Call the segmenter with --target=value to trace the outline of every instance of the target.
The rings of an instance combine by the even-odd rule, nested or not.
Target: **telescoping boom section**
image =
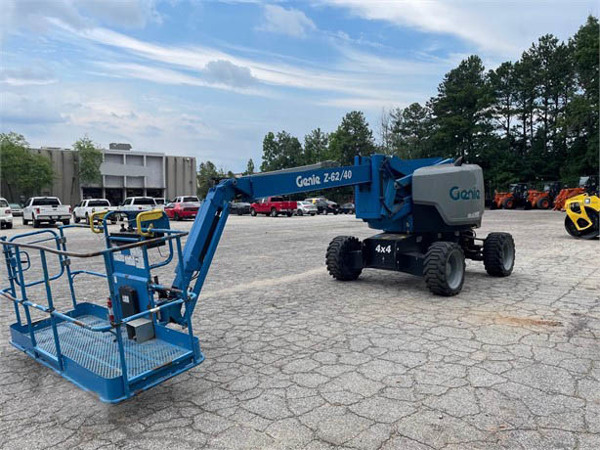
[[[354,186],[356,216],[380,233],[363,241],[351,236],[338,236],[332,240],[326,252],[327,271],[338,281],[354,281],[365,268],[400,271],[424,277],[427,287],[435,294],[448,296],[458,294],[463,286],[466,258],[483,261],[489,275],[508,276],[514,267],[514,242],[507,233],[492,233],[485,239],[476,238],[474,230],[481,222],[483,211],[483,175],[478,166],[436,158],[407,160],[381,155],[356,157],[353,165],[345,166],[327,163],[222,180],[206,196],[184,245],[182,240],[187,233],[172,230],[164,212],[157,210],[129,215],[119,231],[110,230],[108,225],[120,215],[115,211],[92,214],[88,225],[71,225],[52,230],[40,230],[0,239],[9,283],[0,290],[0,295],[14,303],[16,321],[11,327],[11,344],[85,389],[95,392],[103,401],[119,402],[199,364],[204,358],[192,326],[192,316],[228,217],[231,202],[235,200],[249,201],[268,196],[303,193],[347,186]],[[103,237],[105,248],[87,253],[70,252],[67,248],[68,228],[88,227]],[[89,276],[108,285],[108,297],[95,302],[78,302],[76,280]],[[156,270],[172,265],[175,273],[171,281],[159,282]],[[105,272],[91,270],[86,258],[103,258]],[[68,287],[69,299],[57,298],[54,289],[62,281]],[[71,309],[58,311],[67,302]],[[76,267],[83,258],[83,268]]]

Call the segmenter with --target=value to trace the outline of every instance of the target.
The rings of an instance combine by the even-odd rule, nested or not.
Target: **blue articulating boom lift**
[[[478,166],[440,158],[407,160],[381,155],[367,157],[356,156],[353,166],[337,166],[332,162],[224,180],[210,190],[200,209],[184,246],[180,240],[187,234],[171,229],[164,212],[157,210],[132,215],[119,232],[110,232],[107,225],[118,213],[114,211],[93,214],[88,225],[95,233],[102,234],[106,245],[103,250],[85,253],[67,251],[67,229],[83,225],[71,225],[0,238],[6,265],[8,284],[0,290],[0,295],[13,302],[17,321],[11,326],[11,344],[86,390],[94,391],[105,402],[119,402],[199,364],[204,358],[193,330],[191,318],[227,219],[231,201],[239,199],[248,201],[267,196],[299,193],[354,185],[356,216],[380,233],[362,241],[352,236],[338,236],[331,241],[326,252],[327,271],[337,280],[354,281],[365,267],[404,272],[424,277],[427,286],[435,295],[452,296],[461,292],[465,273],[465,258],[482,261],[491,276],[508,276],[513,270],[515,255],[513,238],[508,233],[491,233],[484,239],[477,238],[474,229],[480,226],[484,209],[483,174]],[[110,294],[105,305],[77,301],[75,280],[85,276],[102,278],[107,282]],[[64,279],[68,281],[72,309],[61,313],[54,307],[53,282]],[[100,257],[104,259],[105,273],[86,268],[75,270],[74,259]],[[154,271],[169,264],[176,265],[173,283],[160,284]],[[33,298],[36,287],[46,295],[45,303]],[[33,261],[41,263],[41,270],[32,270]],[[34,321],[33,312],[44,317]]]

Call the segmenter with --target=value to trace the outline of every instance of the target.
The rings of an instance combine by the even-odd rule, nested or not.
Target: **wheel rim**
[[[460,286],[463,276],[464,271],[464,267],[462,263],[462,259],[458,251],[455,251],[450,254],[446,263],[446,280],[449,288],[453,290],[458,288]]]
[[[514,252],[513,248],[510,244],[509,242],[505,242],[502,249],[502,254],[503,266],[505,270],[509,270],[512,266],[514,259]]]

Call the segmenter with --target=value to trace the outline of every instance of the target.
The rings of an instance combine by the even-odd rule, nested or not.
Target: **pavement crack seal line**
[[[301,273],[284,276],[276,278],[260,280],[256,280],[247,284],[239,285],[215,291],[203,292],[199,298],[209,298],[224,295],[240,293],[248,291],[250,289],[257,289],[270,287],[300,281],[308,277],[325,273],[325,267],[320,267],[318,268],[309,270]]]

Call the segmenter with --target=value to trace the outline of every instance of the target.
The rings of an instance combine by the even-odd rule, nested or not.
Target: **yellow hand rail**
[[[141,226],[142,221],[150,221],[157,220],[163,217],[164,212],[160,209],[155,209],[139,213],[136,217],[137,233],[142,236],[149,237],[153,236],[153,232],[149,231],[146,232],[142,231],[142,224]],[[153,227],[153,224],[151,224],[147,227],[150,231]]]
[[[89,224],[90,228],[93,233],[99,234],[103,232],[103,227],[100,226],[96,227],[94,226],[94,222],[97,218],[99,224],[104,217],[107,213],[109,211],[103,210],[105,211],[100,211],[92,213],[89,217]]]

